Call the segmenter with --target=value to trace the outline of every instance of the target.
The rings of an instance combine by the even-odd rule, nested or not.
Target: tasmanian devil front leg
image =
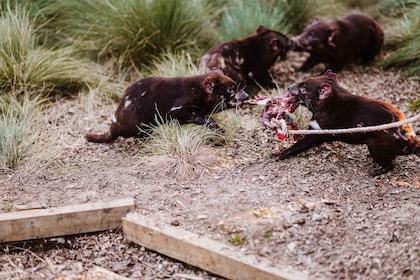
[[[305,151],[313,147],[320,145],[325,142],[331,141],[332,137],[328,135],[307,135],[302,139],[297,142],[291,147],[287,149],[277,153],[273,153],[272,156],[276,158],[276,161],[285,159],[286,158],[290,156],[293,156]]]
[[[200,125],[205,125],[210,128],[213,129],[219,129],[219,128],[218,124],[211,118],[204,115],[198,107],[192,106],[188,107],[183,107],[182,110],[175,110],[171,111],[168,115],[172,118],[178,119],[181,123],[194,123]]]

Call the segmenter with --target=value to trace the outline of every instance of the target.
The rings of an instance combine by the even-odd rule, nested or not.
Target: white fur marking
[[[244,59],[238,56],[235,58],[235,63],[238,65],[242,65],[244,61]]]
[[[128,99],[127,98],[124,105],[124,109],[125,109],[129,106],[131,105],[132,101]]]
[[[169,112],[176,111],[174,110],[179,110],[183,107],[182,106],[178,106],[176,107],[172,107]]]
[[[316,120],[313,120],[309,122],[310,127],[311,127],[316,130],[320,130],[321,128]]]
[[[116,116],[114,115],[112,115],[112,122],[115,123],[117,122]]]
[[[223,57],[219,57],[218,61],[219,61],[220,68],[223,69],[226,67],[225,60]]]
[[[206,68],[206,66],[210,59],[210,55],[208,54],[207,54],[203,56],[200,61],[199,65],[199,69],[201,70],[205,70]]]

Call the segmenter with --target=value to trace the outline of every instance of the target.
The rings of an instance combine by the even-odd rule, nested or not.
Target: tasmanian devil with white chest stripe
[[[165,122],[168,119],[177,119],[181,124],[190,123],[194,123],[202,125],[206,125],[210,128],[215,129],[219,128],[216,122],[208,116],[211,113],[220,111],[234,106],[248,98],[248,94],[244,91],[239,89],[235,81],[221,73],[221,71],[212,71],[206,74],[187,77],[164,78],[160,77],[150,77],[142,79],[128,87],[116,111],[108,132],[104,134],[98,134],[86,133],[85,138],[89,141],[103,143],[111,142],[120,136],[127,138],[144,136],[139,129],[156,124],[156,116],[160,115]]]
[[[405,120],[405,115],[392,104],[382,101],[354,95],[338,85],[335,74],[328,70],[325,74],[310,78],[300,83],[288,87],[289,92],[299,98],[303,104],[313,113],[313,117],[322,129],[337,129],[373,126]],[[359,133],[315,135],[308,135],[294,144],[293,146],[274,155],[279,160],[298,154],[325,142],[340,141],[352,144],[366,144],[373,160],[382,167],[370,174],[376,176],[392,170],[395,157],[399,155],[415,154],[420,157],[420,138],[416,136],[410,123],[398,127],[371,132]]]
[[[263,26],[259,26],[255,34],[239,40],[231,40],[213,47],[200,59],[199,69],[211,69],[216,68],[220,69],[227,75],[242,85],[248,86],[257,83],[264,87],[276,87],[268,71],[274,64],[279,57],[284,60],[288,51],[294,49],[295,42],[283,34]]]

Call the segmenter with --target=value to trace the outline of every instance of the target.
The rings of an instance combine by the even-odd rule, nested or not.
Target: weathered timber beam
[[[292,279],[296,279],[300,280],[307,279],[307,275],[290,267],[276,263],[272,264],[265,258],[250,255],[246,255],[236,248],[198,235],[176,227],[168,225],[160,221],[134,213],[129,213],[123,219],[123,230],[125,238],[131,241],[147,248],[183,262],[200,268],[218,275],[231,279],[251,280],[260,279],[269,280]]]
[[[4,213],[0,214],[0,243],[35,239],[84,233],[102,231],[117,228],[121,226],[122,218],[130,211],[134,209],[134,198],[129,198],[106,202],[100,202],[58,207],[51,208]]]

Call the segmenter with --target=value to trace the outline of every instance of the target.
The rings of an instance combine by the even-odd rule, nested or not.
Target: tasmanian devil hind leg
[[[374,162],[375,162],[381,166],[379,169],[374,170],[368,174],[374,177],[386,173],[390,171],[394,168],[394,166],[393,162],[396,156],[396,155],[387,149],[381,146],[375,145],[369,145],[368,143],[368,149],[372,158],[373,158]]]

